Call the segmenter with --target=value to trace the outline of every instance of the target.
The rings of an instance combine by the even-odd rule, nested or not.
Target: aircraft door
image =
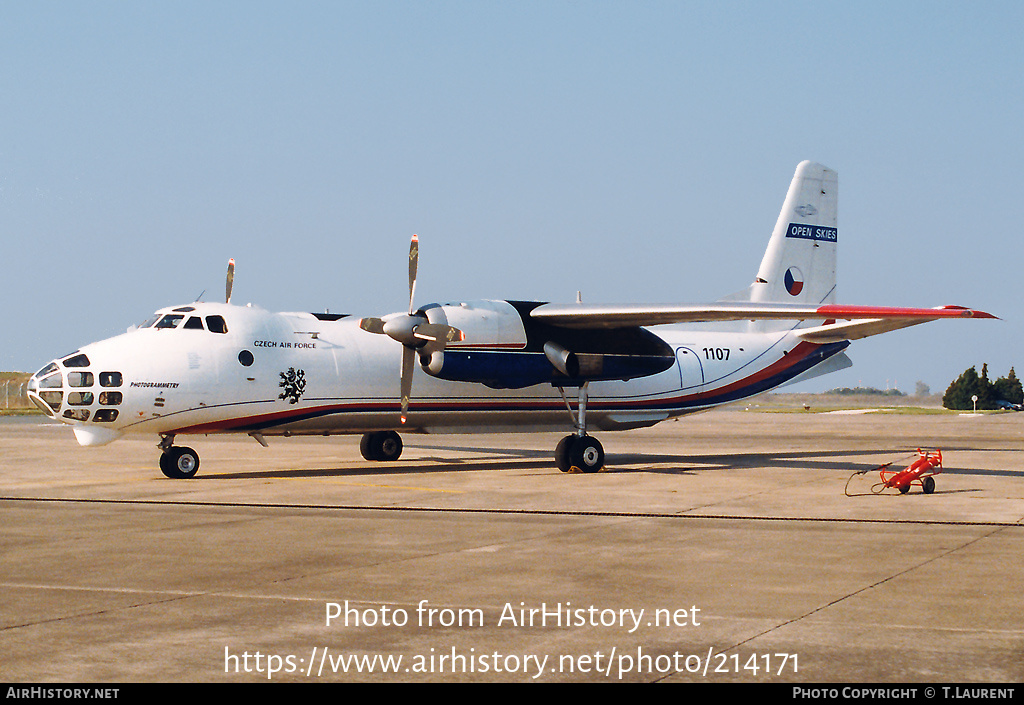
[[[704,382],[704,373],[702,364],[696,352],[688,347],[677,347],[675,353],[677,368],[680,378],[680,390],[686,394],[697,394],[702,391]]]

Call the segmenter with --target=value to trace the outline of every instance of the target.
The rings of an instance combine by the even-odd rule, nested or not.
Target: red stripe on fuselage
[[[590,409],[595,411],[634,410],[647,408],[662,409],[730,395],[779,375],[802,362],[821,346],[801,340],[792,350],[783,353],[783,357],[752,375],[727,385],[693,394],[628,401],[592,399]],[[180,428],[169,433],[177,434],[201,434],[280,426],[294,421],[339,413],[400,413],[399,401],[389,402],[353,402],[315,407],[305,407],[249,416],[240,417]],[[562,400],[533,399],[529,400],[506,400],[496,399],[477,401],[426,401],[412,405],[425,412],[452,411],[549,411],[564,408]]]

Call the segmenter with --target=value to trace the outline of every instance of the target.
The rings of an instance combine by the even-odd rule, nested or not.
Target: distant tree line
[[[975,408],[973,397],[977,397],[976,409],[983,410],[998,409],[1000,401],[1018,404],[1024,403],[1024,389],[1012,366],[1007,377],[1002,377],[993,382],[989,381],[987,364],[983,364],[981,375],[973,366],[960,375],[948,388],[943,397],[943,406],[948,409],[967,410]]]
[[[884,390],[872,387],[857,387],[853,388],[845,387],[828,390],[825,394],[844,395],[866,395],[889,396],[897,396],[901,397],[907,394],[895,388]]]

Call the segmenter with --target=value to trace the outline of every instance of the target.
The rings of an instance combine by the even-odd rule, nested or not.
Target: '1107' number
[[[729,359],[730,353],[730,348],[702,348],[706,359],[724,361]]]

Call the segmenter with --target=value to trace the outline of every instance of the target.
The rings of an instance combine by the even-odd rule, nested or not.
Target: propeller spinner
[[[419,250],[418,236],[414,234],[411,240],[409,256],[409,302],[408,313],[389,316],[385,319],[377,318],[362,318],[359,327],[368,332],[387,335],[403,345],[401,373],[401,422],[405,424],[411,396],[412,379],[416,355],[430,353],[443,350],[448,343],[465,340],[463,332],[456,328],[443,324],[430,322],[424,312],[416,310],[414,306],[414,296],[417,277]]]

